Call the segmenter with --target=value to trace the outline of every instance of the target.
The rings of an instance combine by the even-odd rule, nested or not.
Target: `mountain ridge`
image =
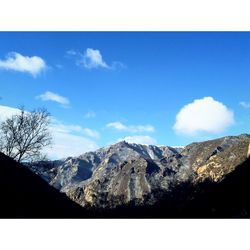
[[[156,146],[150,147],[136,144],[130,145],[123,143],[109,147],[104,150],[100,149],[97,153],[92,152],[73,158],[51,162],[41,162],[37,165],[29,166],[20,164],[0,153],[0,185],[1,195],[0,218],[7,218],[250,218],[250,212],[249,184],[250,168],[249,150],[250,146],[250,135],[245,134],[240,136],[228,137],[197,143],[193,143],[178,152],[172,148],[166,147],[160,148]],[[47,183],[55,181],[54,186],[59,183],[57,190]],[[85,169],[92,171],[86,174]]]
[[[152,205],[156,203],[164,193],[168,192],[171,187],[179,185],[186,182],[197,184],[210,180],[213,182],[220,182],[239,165],[243,163],[249,156],[250,135],[245,134],[238,136],[229,136],[209,141],[192,143],[183,148],[176,148],[165,146],[143,145],[122,141],[108,147],[102,148],[94,152],[90,152],[83,154],[78,157],[70,157],[63,161],[54,162],[58,166],[50,168],[48,171],[39,172],[39,167],[32,167],[32,169],[45,179],[53,186],[64,193],[74,201],[84,207],[93,207],[105,209],[133,203],[140,205],[148,204]]]

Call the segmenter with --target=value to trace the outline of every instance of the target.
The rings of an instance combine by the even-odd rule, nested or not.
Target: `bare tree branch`
[[[38,109],[31,112],[26,112],[22,106],[19,114],[13,116],[0,124],[0,151],[11,157],[19,162],[24,161],[30,161],[43,157],[41,152],[44,147],[51,145],[52,139],[49,129],[50,119],[50,115],[46,109]]]

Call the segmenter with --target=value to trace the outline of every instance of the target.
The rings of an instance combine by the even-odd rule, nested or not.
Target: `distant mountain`
[[[225,210],[221,206],[221,202],[228,194],[223,197],[219,196],[220,192],[230,191],[233,198],[238,187],[247,184],[240,181],[240,174],[246,171],[250,154],[250,135],[245,135],[222,138],[198,143],[194,143],[182,148],[148,146],[128,143],[123,141],[109,147],[100,149],[94,152],[86,153],[78,157],[71,157],[61,161],[38,163],[30,167],[32,171],[39,175],[57,189],[64,193],[74,201],[82,206],[91,210],[96,209],[109,217],[118,216],[132,217],[137,216],[155,217],[160,216],[166,217],[173,216],[182,217],[199,216],[203,217],[224,216],[219,211],[224,211],[225,216],[249,216],[249,189],[237,195],[243,199],[239,204],[232,205]]]

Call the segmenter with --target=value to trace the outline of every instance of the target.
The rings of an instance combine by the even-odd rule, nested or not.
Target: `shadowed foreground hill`
[[[78,205],[72,201],[65,195],[59,192],[48,184],[38,176],[20,164],[1,153],[0,154],[0,193],[1,198],[0,209],[0,217],[3,218],[70,218],[87,216],[85,211]]]
[[[202,191],[194,201],[195,202],[191,203],[187,209],[188,210],[192,211],[191,217],[199,216],[202,217],[229,218],[250,218],[250,157],[244,163],[239,166],[231,173],[220,183],[214,183],[208,182],[203,184]]]

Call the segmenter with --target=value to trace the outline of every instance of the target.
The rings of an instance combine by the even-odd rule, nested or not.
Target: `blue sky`
[[[113,143],[125,138],[129,141],[163,145],[185,145],[194,141],[204,140],[222,136],[250,133],[250,33],[237,32],[233,33],[213,32],[201,33],[185,32],[181,33],[167,32],[78,32],[8,33],[0,32],[0,116],[5,117],[6,113],[23,104],[27,110],[43,106],[47,108],[53,117],[53,130],[57,136],[54,149],[54,155],[50,152],[51,157],[56,158],[64,156],[68,153],[74,155]]]

